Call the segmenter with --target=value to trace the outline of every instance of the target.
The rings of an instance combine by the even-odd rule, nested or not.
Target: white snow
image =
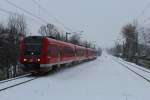
[[[0,89],[2,89],[16,84],[27,81],[33,79],[33,77],[24,77],[26,78],[22,78],[10,81],[11,82],[0,83]]]
[[[0,100],[150,100],[150,83],[149,83],[143,79],[119,64],[113,60],[111,56],[110,56],[105,53],[101,56],[101,57],[96,60],[79,65],[66,69],[54,74],[46,76],[40,78],[22,85],[0,92]]]
[[[139,74],[150,80],[150,70],[147,69],[143,67],[136,65],[136,64],[125,61],[122,60],[122,59],[117,60],[120,61],[118,60],[122,61],[120,62],[126,65],[131,69],[136,72],[138,72],[138,74]],[[135,67],[134,68],[134,66],[135,66]],[[137,68],[136,69],[136,67],[137,67]],[[138,70],[138,68],[139,68],[139,69]],[[140,70],[141,69],[143,70]],[[146,71],[146,72],[145,73],[145,71]]]

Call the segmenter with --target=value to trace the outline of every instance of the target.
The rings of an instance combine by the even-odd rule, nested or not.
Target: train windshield
[[[35,36],[37,37],[33,36],[35,37],[31,36],[33,37],[28,37],[24,39],[25,45],[24,55],[32,55],[39,56],[41,54],[42,42],[42,37]]]

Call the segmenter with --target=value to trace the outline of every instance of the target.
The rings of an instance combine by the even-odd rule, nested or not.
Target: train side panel
[[[30,36],[32,37],[28,37],[24,40],[29,40],[27,41],[21,41],[20,50],[20,57],[19,59],[21,64],[23,64],[25,69],[27,69],[30,71],[34,71],[46,69],[46,70],[50,69],[54,66],[56,66],[62,64],[70,63],[75,62],[80,62],[86,60],[88,60],[96,58],[96,52],[92,49],[76,45],[53,39],[46,37],[34,36]]]

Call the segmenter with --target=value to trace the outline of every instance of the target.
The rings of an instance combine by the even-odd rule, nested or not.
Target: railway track
[[[34,78],[27,80],[19,83],[8,86],[0,89],[0,92],[8,89],[19,85],[24,84],[33,80],[37,79],[38,78]]]
[[[121,61],[129,65],[134,67],[147,73],[150,73],[150,71],[144,69],[136,66],[137,65],[132,65],[132,64],[123,60],[118,59]]]
[[[25,75],[18,77],[6,80],[0,82],[0,92],[1,92],[8,89],[21,85],[34,80],[38,78],[39,77],[26,77],[31,75],[32,74],[28,74],[26,75]]]
[[[12,81],[18,79],[26,77],[32,75],[30,74],[31,73],[20,76],[8,79],[0,81],[0,84]]]
[[[120,61],[116,59],[113,59],[113,60],[121,65],[126,68],[130,71],[134,73],[140,77],[145,80],[149,83],[150,83],[150,78],[148,78],[141,74],[137,72],[128,66],[129,65],[138,69],[143,71],[147,73],[149,73],[149,71],[143,69],[133,65],[126,62],[124,60],[122,63],[120,59]],[[128,65],[126,65],[127,63]],[[126,63],[126,64],[125,65],[125,63]]]

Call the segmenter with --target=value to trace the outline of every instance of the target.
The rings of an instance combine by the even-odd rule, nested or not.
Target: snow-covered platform
[[[0,92],[0,100],[150,100],[150,83],[143,79],[120,64],[114,61],[112,56],[108,56],[105,52],[101,57],[96,60],[78,65],[77,66],[66,69],[54,74],[46,76],[44,76],[36,80],[29,82],[25,84],[14,87],[4,91]]]

